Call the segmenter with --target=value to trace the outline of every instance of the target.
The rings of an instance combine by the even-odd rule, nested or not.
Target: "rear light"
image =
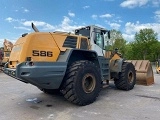
[[[34,63],[32,62],[26,62],[26,65],[29,66],[34,66]]]
[[[11,73],[14,77],[15,75],[15,71],[12,71]]]
[[[33,62],[29,62],[29,66],[33,66],[35,64]]]
[[[32,66],[35,64],[32,62],[32,58],[30,57],[26,57],[26,65],[31,66]]]

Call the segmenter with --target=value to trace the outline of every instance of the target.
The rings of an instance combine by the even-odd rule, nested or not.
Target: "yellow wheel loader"
[[[93,25],[84,27],[79,29],[75,29],[75,34],[60,32],[40,32],[32,22],[32,27],[35,32],[28,34],[23,34],[17,41],[14,45],[10,55],[9,62],[5,65],[3,70],[6,74],[19,80],[23,82],[32,84],[32,85],[36,86],[41,90],[46,93],[55,93],[60,91],[68,101],[78,105],[87,105],[94,102],[98,96],[102,88],[109,84],[109,80],[114,80],[115,86],[119,89],[127,91],[133,89],[136,82],[136,73],[135,68],[131,62],[126,62],[116,51],[111,54],[111,57],[107,55],[107,53],[104,49],[104,37],[107,33],[109,39],[110,37],[110,32],[107,30]]]
[[[3,53],[2,66],[6,65],[4,64],[8,62],[12,48],[13,48],[13,43],[5,39],[4,40],[3,44],[4,48]]]
[[[156,62],[156,73],[159,74],[160,74],[160,60],[159,58]]]

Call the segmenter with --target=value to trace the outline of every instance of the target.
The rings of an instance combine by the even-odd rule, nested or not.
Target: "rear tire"
[[[82,106],[87,105],[94,102],[98,96],[100,91],[102,87],[102,82],[100,72],[98,67],[92,62],[85,60],[83,61],[77,61],[75,62],[67,69],[65,77],[65,82],[63,85],[63,87],[62,92],[65,98],[69,101],[75,104],[80,105]]]
[[[133,89],[136,82],[136,73],[135,68],[132,63],[126,62],[124,62],[122,66],[122,71],[123,72],[119,73],[119,79],[115,79],[114,84],[115,82],[115,86],[119,89],[128,91],[129,90]]]

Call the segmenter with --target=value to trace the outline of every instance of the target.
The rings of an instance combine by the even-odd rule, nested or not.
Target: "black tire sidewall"
[[[126,72],[125,77],[126,81],[129,86],[129,87],[133,87],[135,85],[136,81],[135,69],[132,63],[128,63],[126,67],[126,71],[124,72]],[[126,79],[128,79],[128,76],[129,72],[132,72],[134,78],[132,79],[135,79],[131,82],[130,82]]]
[[[80,100],[85,102],[86,101],[92,101],[92,99],[95,99],[98,95],[101,89],[102,85],[100,73],[99,69],[94,65],[92,64],[94,63],[90,63],[86,64],[87,65],[81,67],[77,72],[77,75],[75,77],[76,80],[75,85],[75,90],[78,97]],[[82,80],[83,78],[87,73],[92,74],[95,78],[96,82],[95,89],[90,93],[86,93],[83,89],[82,84]]]
[[[118,89],[125,90],[127,91],[133,89],[136,82],[136,72],[134,67],[132,63],[124,62],[122,66],[122,72],[118,74],[121,74],[119,75],[119,79],[115,79],[115,84]],[[134,78],[132,82],[129,82],[128,77],[128,73],[131,72],[132,72]]]

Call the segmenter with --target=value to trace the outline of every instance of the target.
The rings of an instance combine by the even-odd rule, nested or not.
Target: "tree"
[[[106,39],[106,43],[107,47],[106,45],[106,50],[115,50],[113,49],[118,48],[120,53],[122,53],[123,56],[125,52],[125,49],[126,41],[124,40],[120,31],[112,30],[111,29],[110,34],[111,38],[110,39]]]
[[[133,43],[131,42],[127,44],[126,45],[125,49],[126,49],[125,53],[125,57],[126,59],[130,59],[130,60],[135,58],[133,57],[134,55],[133,56],[134,53],[132,49]]]
[[[135,40],[132,44],[132,51],[134,59],[146,59],[153,60],[153,56],[155,55],[156,49],[158,47],[154,47],[158,42],[157,37],[157,33],[156,33],[151,29],[147,29],[148,28],[144,29],[141,29],[138,34],[137,32],[135,35]]]
[[[114,29],[110,31],[110,35],[111,37],[109,43],[109,44],[113,46],[113,44],[114,44],[116,39],[122,39],[122,35],[121,32]]]
[[[155,60],[160,59],[160,42],[158,40],[156,43],[151,46],[152,54],[151,54],[153,58],[153,60]]]
[[[124,56],[125,56],[126,44],[126,39],[125,41],[122,37],[121,39],[119,38],[120,39],[115,39],[115,41],[113,45],[113,49],[114,49],[118,48],[120,53]]]

